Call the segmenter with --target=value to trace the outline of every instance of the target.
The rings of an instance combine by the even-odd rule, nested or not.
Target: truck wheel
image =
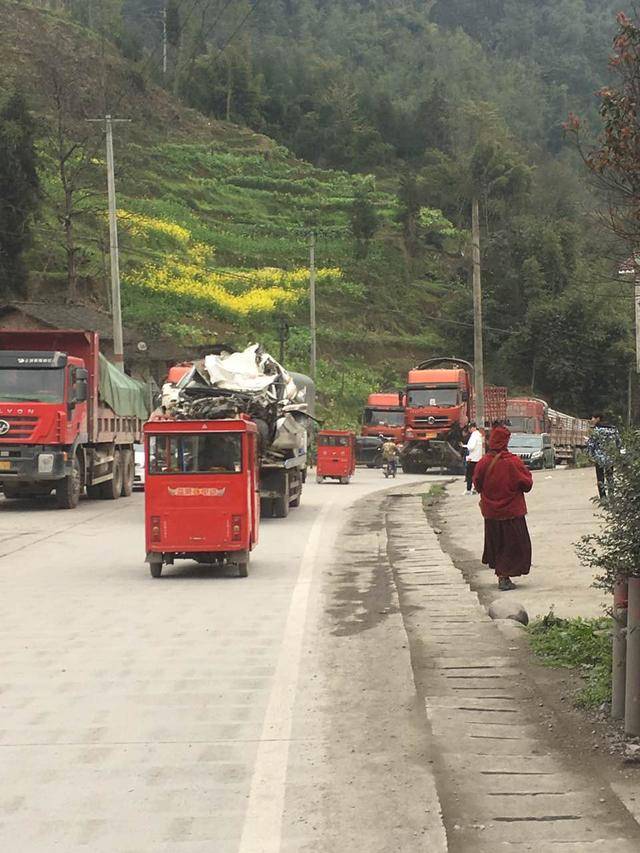
[[[301,500],[301,493],[299,493],[296,498],[291,501],[290,506],[293,508],[297,508],[300,506]]]
[[[5,485],[3,488],[5,499],[17,499],[24,496],[23,495],[18,487],[13,487]]]
[[[112,479],[100,484],[101,497],[106,500],[115,500],[121,497],[123,482],[122,457],[120,450],[116,450],[114,454],[113,467],[113,475]]]
[[[72,472],[61,481],[56,487],[56,498],[57,506],[62,509],[71,509],[77,507],[80,498],[81,488],[81,472],[79,460],[75,455],[73,463]]]
[[[134,473],[134,463],[133,452],[127,448],[126,450],[122,451],[122,487],[121,496],[126,497],[130,497],[133,491]]]
[[[160,578],[162,573],[163,564],[162,561],[154,561],[149,563],[150,574],[154,578]]]
[[[286,518],[289,513],[289,498],[287,495],[273,499],[273,517],[278,518]]]

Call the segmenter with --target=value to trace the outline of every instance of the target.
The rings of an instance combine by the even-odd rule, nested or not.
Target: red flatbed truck
[[[65,509],[75,508],[85,487],[89,498],[114,499],[132,494],[134,472],[134,444],[140,442],[146,407],[144,387],[120,372],[100,354],[98,333],[84,330],[0,331],[0,480],[6,498],[39,497],[55,493],[58,506]]]

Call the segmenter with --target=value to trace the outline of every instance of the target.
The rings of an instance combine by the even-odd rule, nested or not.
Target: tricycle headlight
[[[54,465],[54,454],[50,453],[41,453],[38,457],[38,472],[42,474],[47,474],[52,473]]]

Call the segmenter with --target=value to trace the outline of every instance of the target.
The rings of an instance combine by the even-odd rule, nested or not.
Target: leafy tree
[[[24,254],[30,244],[32,222],[40,203],[40,185],[37,170],[37,157],[35,148],[36,124],[28,108],[24,96],[16,91],[7,101],[0,111],[0,288],[5,292],[23,293],[26,285],[27,274],[24,262]]]
[[[356,257],[360,259],[366,259],[369,249],[369,245],[379,228],[379,220],[376,209],[371,197],[371,190],[368,186],[360,185],[357,190],[349,212],[350,226],[356,245]]]

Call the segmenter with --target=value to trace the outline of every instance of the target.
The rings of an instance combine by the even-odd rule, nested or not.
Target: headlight
[[[52,473],[54,464],[54,454],[50,453],[41,453],[38,457],[38,472],[42,474],[47,474]]]

